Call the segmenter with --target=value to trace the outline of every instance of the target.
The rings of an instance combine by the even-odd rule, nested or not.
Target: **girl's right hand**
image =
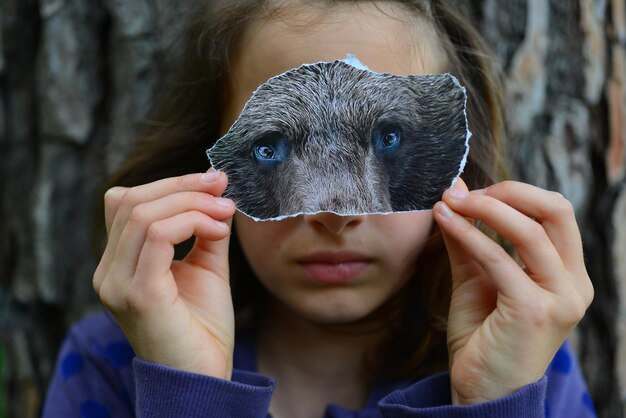
[[[219,197],[228,185],[225,173],[210,170],[203,174],[192,174],[174,178],[168,178],[132,188],[114,187],[105,193],[105,214],[108,239],[106,249],[94,275],[93,285],[104,305],[115,315],[134,350],[138,358],[183,370],[225,379],[231,378],[234,343],[234,314],[229,283],[228,252],[231,225],[235,207],[233,201]],[[183,242],[192,236],[196,237],[193,247],[182,261],[174,260],[174,245]]]

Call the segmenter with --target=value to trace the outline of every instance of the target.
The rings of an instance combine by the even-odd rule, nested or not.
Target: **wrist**
[[[155,352],[145,353],[138,352],[136,356],[142,360],[163,365],[175,369],[196,374],[208,376],[230,381],[232,377],[232,357],[228,359],[217,356],[201,356],[197,355],[193,356],[183,356],[178,353],[175,356],[170,353]]]
[[[536,379],[530,378],[523,382],[521,380],[515,383],[506,384],[500,384],[494,381],[484,382],[477,384],[465,384],[455,386],[452,382],[452,377],[450,380],[451,400],[453,405],[472,405],[497,400],[505,397],[517,392],[527,386],[538,382],[543,376]]]
[[[174,369],[186,372],[227,380],[232,380],[232,368],[211,366],[210,364],[200,364],[180,362],[171,361],[167,361],[151,358],[145,358],[138,356],[141,360],[162,365]]]

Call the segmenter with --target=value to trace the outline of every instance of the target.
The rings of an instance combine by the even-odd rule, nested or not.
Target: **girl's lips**
[[[334,264],[330,263],[305,263],[301,264],[306,273],[315,280],[325,283],[345,283],[354,279],[370,266],[370,262],[357,261],[355,262],[347,262]]]
[[[372,262],[372,258],[358,253],[343,251],[338,252],[322,252],[314,253],[298,259],[298,262],[310,277],[320,282],[327,283],[345,283],[354,279],[369,267]]]

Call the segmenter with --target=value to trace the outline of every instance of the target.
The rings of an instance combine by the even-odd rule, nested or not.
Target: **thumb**
[[[467,192],[469,192],[469,189],[467,185],[461,177],[459,175],[451,188],[452,189],[458,189]]]
[[[470,256],[461,246],[456,239],[447,234],[443,228],[441,228],[442,234],[449,258],[453,279],[469,276],[468,274],[458,274],[468,269],[477,267]]]
[[[457,278],[467,276],[467,274],[457,274],[462,272],[461,270],[478,268],[470,255],[464,250],[456,238],[446,231],[450,228],[454,228],[454,225],[438,222],[444,241],[447,250],[453,276]],[[465,183],[459,176],[451,188],[466,191],[470,191]],[[440,205],[446,205],[442,202],[438,202],[437,206],[435,210],[440,210]],[[468,222],[473,222],[473,219],[465,218]],[[453,210],[447,206],[447,210],[451,211]],[[434,220],[438,220],[436,216]]]

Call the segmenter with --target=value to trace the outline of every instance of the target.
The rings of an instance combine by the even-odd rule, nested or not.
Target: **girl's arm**
[[[450,376],[448,372],[424,379],[402,390],[398,390],[383,398],[378,405],[383,418],[448,418],[452,417],[459,418],[487,417],[496,418],[592,418],[596,416],[595,410],[575,356],[567,340],[556,354],[544,377],[535,382],[525,386],[513,393],[498,399],[470,405],[452,405],[450,386]]]
[[[233,369],[231,381],[184,371],[138,359],[116,321],[107,313],[102,313],[86,319],[73,326],[60,351],[55,373],[49,387],[43,412],[43,418],[67,418],[198,417],[266,418],[274,386],[272,379],[256,374]]]
[[[505,182],[469,193],[461,179],[454,188],[446,192],[433,211],[444,237],[452,269],[452,296],[448,320],[448,346],[451,372],[426,379],[405,391],[399,391],[383,400],[390,412],[385,416],[456,417],[490,416],[499,417],[594,417],[593,406],[574,357],[565,340],[582,317],[593,298],[593,288],[585,267],[581,239],[571,204],[559,194],[518,182]],[[514,245],[521,260],[521,265],[474,225],[474,220],[482,221]],[[402,409],[406,415],[393,414]]]
[[[46,418],[103,417],[116,417],[125,418],[134,417],[134,387],[132,380],[132,360],[134,354],[124,335],[111,319],[103,314],[100,314],[83,320],[72,326],[59,351],[56,368],[47,393],[42,416]]]
[[[448,343],[452,399],[455,404],[470,404],[498,399],[541,379],[558,349],[580,320],[593,299],[593,288],[585,267],[581,239],[572,206],[562,195],[518,182],[505,182],[469,193],[463,182],[459,181],[456,187],[444,193],[443,200],[436,205],[433,214],[443,233],[450,260],[452,273],[452,296],[448,320]],[[500,246],[475,227],[472,220],[482,221],[510,242],[516,248],[521,264],[508,255]]]
[[[105,193],[105,218],[107,230],[107,246],[93,277],[93,285],[102,302],[115,316],[138,357],[144,360],[158,363],[178,369],[230,380],[234,342],[234,315],[229,283],[228,252],[230,225],[235,209],[234,202],[220,197],[228,184],[225,173],[211,171],[164,179],[131,188],[115,187]],[[183,260],[174,260],[174,246],[194,236],[194,245]]]
[[[102,302],[116,318],[123,332],[118,341],[96,342],[104,334],[98,329],[75,329],[64,345],[59,361],[57,372],[50,389],[45,414],[50,417],[199,416],[252,416],[265,417],[271,394],[271,382],[239,374],[233,375],[234,317],[229,281],[228,252],[230,225],[235,208],[232,201],[220,197],[228,184],[225,174],[211,170],[205,174],[200,173],[165,179],[132,188],[114,187],[105,194],[105,214],[108,239],[106,248],[94,275],[93,284]],[[109,344],[124,344],[132,354],[125,366],[126,382],[134,382],[128,393],[134,404],[121,400],[117,363],[107,358]],[[194,236],[194,246],[182,261],[174,260],[174,246]]]

